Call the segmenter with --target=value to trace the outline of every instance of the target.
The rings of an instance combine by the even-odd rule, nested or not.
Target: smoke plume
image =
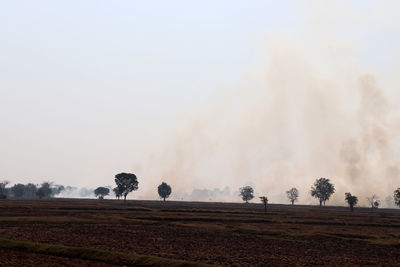
[[[287,203],[285,191],[293,187],[299,188],[301,203],[317,203],[309,194],[310,188],[315,179],[322,177],[328,178],[335,184],[336,192],[331,199],[330,204],[344,205],[344,192],[350,192],[358,197],[360,205],[366,205],[366,197],[376,194],[384,203],[400,184],[399,145],[399,132],[400,128],[399,111],[392,97],[396,95],[398,80],[388,75],[383,77],[376,74],[370,66],[363,66],[362,61],[355,56],[357,49],[362,48],[367,44],[359,44],[351,38],[343,38],[343,32],[357,34],[366,30],[373,16],[381,22],[382,30],[386,29],[383,25],[392,25],[391,31],[397,31],[398,20],[390,8],[380,6],[383,10],[370,13],[357,7],[340,4],[325,5],[317,1],[311,1],[306,5],[299,5],[306,15],[307,26],[298,36],[270,36],[262,43],[259,55],[264,64],[260,71],[253,71],[244,78],[249,81],[247,85],[232,85],[229,90],[217,90],[215,102],[191,114],[186,124],[175,126],[173,130],[164,132],[166,146],[158,151],[153,151],[146,162],[139,163],[143,181],[139,198],[155,198],[155,185],[164,181],[172,185],[173,192],[189,192],[195,188],[223,188],[227,186],[234,190],[245,185],[252,185],[257,195],[268,195],[271,202]],[[241,201],[237,195],[231,194],[231,201]],[[391,71],[393,65],[381,66]],[[378,55],[383,51],[370,51]],[[379,14],[386,14],[385,19]]]
[[[368,195],[377,194],[383,201],[399,184],[399,163],[395,153],[398,142],[399,121],[396,110],[385,95],[385,90],[380,87],[378,78],[351,65],[343,70],[344,63],[333,60],[331,66],[323,66],[310,60],[305,53],[292,46],[279,44],[256,88],[244,88],[232,90],[230,95],[221,96],[214,104],[191,118],[185,126],[175,129],[169,136],[167,146],[163,151],[153,153],[145,165],[147,185],[163,181],[170,183],[175,190],[179,191],[197,188],[229,187],[234,189],[247,184],[253,185],[257,195],[271,195],[270,202],[287,202],[284,191],[296,186],[300,192],[300,203],[314,203],[309,194],[311,184],[319,177],[330,178],[337,190],[331,203],[342,204],[345,192],[349,191],[358,196],[362,205]],[[140,197],[150,198],[155,196],[150,189]],[[240,201],[239,197],[233,194],[229,200]],[[321,75],[321,67],[330,71]]]

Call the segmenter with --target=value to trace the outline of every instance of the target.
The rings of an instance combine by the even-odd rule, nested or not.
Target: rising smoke
[[[93,198],[95,197],[94,193],[94,189],[89,189],[85,187],[77,188],[79,187],[70,186],[66,186],[64,191],[61,192],[58,196],[58,197],[65,198]]]
[[[322,177],[331,178],[337,190],[331,201],[332,204],[343,204],[344,193],[349,191],[358,196],[362,206],[367,196],[377,194],[383,202],[399,185],[399,162],[395,152],[399,146],[398,139],[399,121],[396,108],[386,97],[385,90],[380,87],[378,78],[352,65],[332,60],[332,64],[325,66],[312,62],[313,56],[309,57],[292,45],[279,45],[270,59],[262,80],[256,87],[230,91],[231,95],[224,95],[212,106],[190,119],[186,126],[180,128],[172,134],[168,145],[163,152],[155,153],[151,156],[146,166],[158,166],[155,168],[145,167],[147,179],[153,184],[165,180],[177,191],[201,188],[225,187],[236,188],[248,184],[254,185],[257,195],[270,195],[270,202],[287,202],[284,191],[292,187],[297,187],[300,191],[300,203],[315,203],[309,194],[310,186],[316,178]],[[219,200],[239,201],[237,194],[228,194]],[[151,191],[145,191],[142,197],[147,198],[154,197]],[[212,197],[213,201],[219,197]]]
[[[253,71],[244,78],[250,81],[247,85],[232,85],[230,90],[218,91],[216,99],[213,103],[194,113],[185,124],[176,126],[173,131],[165,133],[167,143],[165,147],[152,153],[145,163],[135,163],[135,170],[140,170],[139,177],[143,176],[142,188],[138,194],[140,198],[156,198],[154,186],[166,180],[173,188],[172,198],[180,199],[182,195],[191,198],[193,189],[203,193],[199,198],[210,199],[210,188],[230,188],[234,190],[245,185],[253,186],[257,195],[267,195],[272,203],[287,203],[285,191],[296,186],[300,192],[300,203],[316,203],[309,193],[311,184],[319,177],[330,178],[337,190],[329,203],[343,205],[345,191],[358,196],[360,205],[366,205],[366,197],[376,193],[387,207],[392,203],[389,197],[400,184],[399,145],[400,116],[395,101],[391,101],[397,90],[396,80],[374,74],[374,69],[363,65],[353,53],[367,44],[354,42],[352,38],[342,38],[347,34],[365,33],[377,21],[382,22],[382,30],[398,31],[398,17],[393,12],[399,4],[386,2],[378,10],[366,11],[366,7],[348,5],[339,1],[326,6],[319,1],[307,1],[305,5],[299,4],[300,8],[308,14],[306,27],[300,36],[269,36],[259,54],[265,64],[261,71]],[[241,201],[236,193],[222,195],[220,200]],[[395,64],[378,67],[391,70]],[[369,51],[379,56],[382,51]]]

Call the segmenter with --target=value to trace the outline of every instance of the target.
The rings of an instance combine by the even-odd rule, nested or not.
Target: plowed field
[[[128,201],[124,205],[122,201],[106,200],[87,200],[52,199],[48,200],[0,200],[0,266],[113,266],[136,265],[188,265],[205,264],[229,266],[315,266],[344,266],[371,265],[400,266],[400,210],[381,210],[357,209],[353,212],[341,207],[326,207],[270,205],[268,211],[264,213],[261,205],[255,204],[137,201]]]

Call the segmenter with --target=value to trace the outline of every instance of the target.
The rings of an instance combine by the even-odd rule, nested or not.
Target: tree
[[[55,196],[61,193],[61,192],[65,190],[65,187],[62,185],[54,185],[56,186],[52,186],[51,189],[51,196]]]
[[[122,195],[122,193],[119,187],[115,187],[114,189],[113,187],[113,191],[117,199],[119,200]]]
[[[297,189],[295,188],[291,188],[290,190],[286,191],[287,197],[290,201],[293,206],[294,204],[294,202],[297,201],[298,197],[299,197],[299,193]]]
[[[41,187],[37,190],[36,194],[40,199],[42,198],[51,197],[52,193],[52,191],[51,186],[49,182],[46,182],[42,183]]]
[[[19,198],[23,197],[25,192],[25,185],[18,183],[20,184],[15,184],[15,185],[11,187],[11,191],[14,197]]]
[[[259,197],[261,201],[264,205],[264,211],[267,212],[267,210],[268,198],[266,196],[262,196],[260,197]]]
[[[244,186],[246,187],[242,187],[239,189],[240,193],[239,195],[247,204],[248,202],[248,201],[254,198],[254,191],[252,187],[250,186]]]
[[[118,192],[123,196],[124,196],[124,203],[126,200],[126,198],[129,193],[138,189],[138,183],[136,175],[131,173],[120,173],[116,175],[115,176],[115,182],[118,188]]]
[[[367,200],[370,205],[371,205],[371,209],[373,210],[374,208],[378,208],[380,203],[380,201],[379,201],[377,196],[375,194],[370,197],[367,197]]]
[[[17,198],[22,198],[20,197],[28,198],[32,198],[36,197],[37,188],[35,184],[29,183],[25,185],[18,183],[20,184],[16,184],[10,188],[10,190],[13,196]]]
[[[38,190],[36,185],[31,183],[27,183],[29,184],[26,184],[24,190],[25,188],[24,197],[30,198],[32,198],[36,197],[36,194],[37,190]]]
[[[98,199],[102,199],[106,196],[109,195],[110,189],[105,187],[99,187],[94,190],[94,191],[95,196],[100,198]]]
[[[345,199],[349,205],[351,211],[353,211],[354,206],[358,203],[358,198],[355,196],[351,195],[351,193],[345,193]]]
[[[400,207],[400,188],[398,188],[394,191],[394,195],[393,196],[395,204]]]
[[[323,202],[325,207],[326,202],[335,191],[334,185],[332,183],[331,184],[329,179],[325,178],[320,178],[316,180],[311,188],[311,195],[319,200],[320,204],[321,207]]]
[[[170,196],[171,192],[172,191],[170,186],[164,182],[162,182],[158,187],[158,193],[161,198],[163,198],[164,201]]]
[[[0,199],[6,199],[8,195],[8,188],[5,187],[9,184],[8,183],[7,181],[2,181],[4,182],[0,182]]]

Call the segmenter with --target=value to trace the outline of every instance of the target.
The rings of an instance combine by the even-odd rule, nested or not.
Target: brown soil
[[[79,259],[74,259],[34,253],[30,253],[11,250],[4,249],[0,249],[0,266],[13,266],[36,267],[63,267],[67,266],[86,267],[107,267],[116,266],[108,264],[99,262],[92,262]]]
[[[10,239],[78,247],[85,247],[136,254],[141,254],[213,264],[230,266],[234,265],[241,266],[268,265],[274,266],[285,265],[309,266],[313,265],[336,266],[378,265],[393,266],[400,266],[400,210],[381,210],[373,212],[367,209],[358,209],[354,213],[342,208],[318,208],[306,206],[287,206],[281,205],[271,206],[267,213],[262,212],[262,206],[254,204],[166,202],[144,201],[129,201],[127,205],[117,201],[73,200],[62,200],[55,199],[46,201],[24,200],[0,201],[0,237]],[[51,266],[87,266],[101,263],[14,251],[0,251],[0,265],[17,266],[39,266],[31,263],[49,262]]]

